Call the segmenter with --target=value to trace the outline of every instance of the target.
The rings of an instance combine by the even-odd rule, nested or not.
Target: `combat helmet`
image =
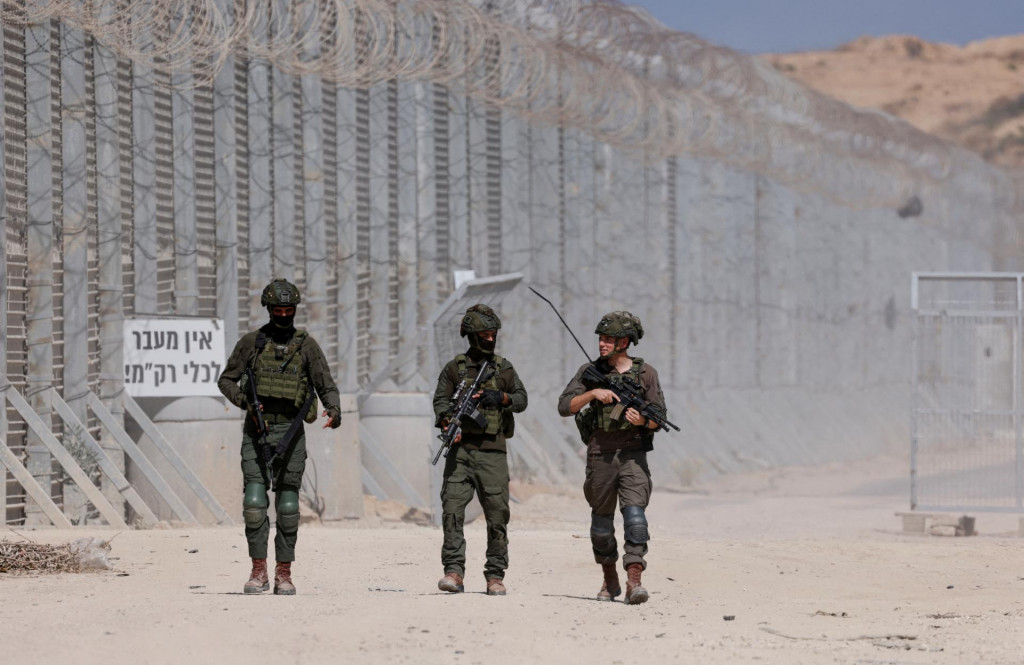
[[[272,323],[279,329],[286,331],[293,329],[295,314],[275,316],[272,307],[296,307],[301,301],[301,296],[298,287],[284,279],[280,278],[274,280],[264,288],[261,297],[261,305],[267,308]]]
[[[490,330],[498,331],[501,327],[501,322],[496,312],[490,307],[484,304],[477,304],[468,308],[462,320],[460,327],[460,336],[469,338],[470,347],[489,357],[494,353],[496,341],[484,340],[480,338],[479,333]]]
[[[280,306],[297,306],[301,301],[301,296],[298,287],[282,278],[274,280],[265,287],[262,293],[261,300],[261,306],[267,307]]]
[[[501,328],[501,322],[496,312],[491,308],[484,304],[477,304],[468,308],[462,320],[460,327],[460,336],[465,337],[470,334],[482,332],[488,330],[497,330]]]
[[[618,338],[627,337],[635,346],[643,336],[644,332],[640,319],[628,311],[614,311],[604,315],[595,328],[595,334]]]

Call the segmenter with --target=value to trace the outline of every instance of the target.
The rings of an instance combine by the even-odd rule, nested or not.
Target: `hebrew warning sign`
[[[124,377],[126,392],[135,397],[221,396],[215,382],[223,369],[226,356],[223,321],[219,319],[197,319],[137,318],[124,321]]]

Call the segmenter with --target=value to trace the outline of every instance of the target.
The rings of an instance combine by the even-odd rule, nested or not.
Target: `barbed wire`
[[[320,77],[346,87],[368,87],[391,78],[437,82],[535,122],[582,129],[600,141],[654,160],[682,154],[702,156],[766,175],[797,189],[815,191],[849,206],[899,206],[926,181],[957,187],[970,196],[994,196],[998,209],[1021,207],[1021,176],[988,165],[978,156],[881,112],[858,109],[810,90],[754,58],[667,28],[642,11],[613,0],[106,0],[27,0],[2,4],[3,21],[27,23],[54,18],[90,34],[118,55],[157,70],[190,71],[196,85],[211,81],[232,54],[268,61],[288,75]]]

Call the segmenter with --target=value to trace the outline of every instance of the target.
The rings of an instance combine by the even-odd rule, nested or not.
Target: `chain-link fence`
[[[667,30],[643,14],[617,3],[534,0],[195,0],[2,2],[3,48],[0,215],[4,225],[0,376],[48,417],[44,392],[52,385],[102,441],[85,399],[93,391],[116,411],[123,384],[122,324],[126,317],[178,316],[223,318],[228,343],[265,320],[258,293],[273,277],[287,277],[304,290],[298,321],[319,340],[345,393],[366,391],[385,373],[390,389],[419,389],[431,373],[423,332],[432,311],[451,293],[455,270],[473,270],[480,278],[517,271],[552,299],[581,336],[606,310],[631,309],[649,332],[638,352],[658,368],[677,422],[691,423],[685,446],[661,446],[679,478],[694,478],[698,467],[725,471],[756,459],[774,463],[829,460],[836,450],[864,452],[905,437],[906,295],[895,287],[914,266],[1017,269],[1019,194],[1014,176],[885,115],[858,110],[808,91],[755,60]],[[516,290],[503,302],[503,318],[516,328],[505,349],[525,378],[543,435],[574,442],[573,426],[553,415],[553,400],[583,358],[543,303]],[[16,412],[5,411],[7,441],[55,496],[67,495],[47,453],[34,444]],[[861,438],[832,415],[853,405],[872,416]],[[7,477],[8,521],[24,519],[24,492]]]
[[[912,438],[912,507],[924,510],[960,510],[1024,511],[1024,409],[1022,403],[1022,342],[1024,315],[1024,275],[1017,273],[922,273],[913,277],[913,304],[916,316],[914,391]]]

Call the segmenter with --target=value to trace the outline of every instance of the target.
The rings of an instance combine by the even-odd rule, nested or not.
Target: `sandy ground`
[[[120,532],[111,546],[116,571],[40,576],[0,575],[0,663],[324,663],[355,662],[466,663],[574,662],[613,663],[1022,663],[1024,655],[1024,541],[1016,537],[1016,516],[977,514],[978,537],[964,538],[902,535],[894,511],[906,509],[905,462],[897,459],[845,466],[765,472],[729,478],[691,493],[657,491],[649,513],[654,532],[645,584],[653,595],[642,607],[591,600],[600,586],[599,568],[590,561],[587,508],[579,495],[537,494],[513,506],[508,597],[486,597],[481,572],[485,535],[480,522],[468,526],[470,567],[465,595],[436,592],[440,538],[437,528],[370,519],[329,526],[302,526],[295,575],[299,596],[245,596],[240,593],[248,568],[241,527]],[[25,531],[36,542],[66,542],[85,533],[111,537],[113,530]]]

